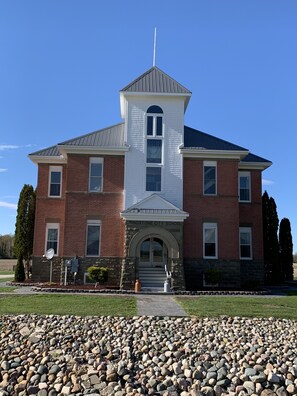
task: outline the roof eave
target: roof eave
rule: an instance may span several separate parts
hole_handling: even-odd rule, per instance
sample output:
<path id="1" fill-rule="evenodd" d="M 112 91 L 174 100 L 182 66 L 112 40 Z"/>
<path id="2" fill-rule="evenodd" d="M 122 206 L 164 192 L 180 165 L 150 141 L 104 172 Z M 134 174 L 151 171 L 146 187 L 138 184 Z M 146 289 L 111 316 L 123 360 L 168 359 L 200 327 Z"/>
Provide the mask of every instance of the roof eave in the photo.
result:
<path id="1" fill-rule="evenodd" d="M 268 168 L 272 165 L 272 162 L 247 162 L 241 161 L 243 162 L 240 162 L 238 167 L 239 169 L 248 170 L 264 170 Z"/>
<path id="2" fill-rule="evenodd" d="M 249 153 L 248 151 L 230 150 L 211 150 L 207 149 L 185 148 L 180 148 L 179 150 L 181 154 L 182 154 L 184 158 L 190 158 L 213 159 L 233 159 L 240 160 L 247 156 Z"/>
<path id="3" fill-rule="evenodd" d="M 128 152 L 130 147 L 128 146 L 115 147 L 85 146 L 62 145 L 57 146 L 59 150 L 66 158 L 68 154 L 88 154 L 95 155 L 93 154 L 108 155 L 124 155 L 127 150 Z"/>
<path id="4" fill-rule="evenodd" d="M 50 156 L 32 155 L 28 155 L 29 159 L 34 163 L 37 165 L 40 163 L 48 163 L 46 164 L 52 163 L 59 164 L 63 164 L 67 163 L 67 160 L 63 155 L 59 156 Z"/>
<path id="5" fill-rule="evenodd" d="M 185 212 L 181 214 L 165 214 L 159 215 L 161 214 L 143 213 L 133 213 L 121 212 L 120 215 L 124 220 L 135 221 L 156 221 L 177 222 L 183 222 L 188 216 L 189 218 L 189 214 Z"/>

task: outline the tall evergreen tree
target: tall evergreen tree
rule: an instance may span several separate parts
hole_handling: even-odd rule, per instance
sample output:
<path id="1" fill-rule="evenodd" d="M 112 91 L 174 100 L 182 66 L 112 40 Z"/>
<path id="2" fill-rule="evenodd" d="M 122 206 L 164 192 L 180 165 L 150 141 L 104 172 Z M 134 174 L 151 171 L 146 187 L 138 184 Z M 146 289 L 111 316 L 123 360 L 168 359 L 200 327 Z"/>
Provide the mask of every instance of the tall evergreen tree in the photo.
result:
<path id="1" fill-rule="evenodd" d="M 265 191 L 262 197 L 263 225 L 263 236 L 264 254 L 265 276 L 267 283 L 277 283 L 282 280 L 282 275 L 280 267 L 279 254 L 278 231 L 279 219 L 278 221 L 277 208 L 274 199 L 268 195 L 269 194 Z"/>
<path id="2" fill-rule="evenodd" d="M 280 255 L 280 261 L 283 273 L 284 280 L 293 280 L 293 245 L 292 240 L 291 227 L 289 219 L 283 218 L 280 223 L 279 235 Z"/>
<path id="3" fill-rule="evenodd" d="M 35 219 L 35 207 L 36 195 L 34 190 L 32 186 L 25 184 L 20 194 L 18 205 L 16 223 L 15 236 L 14 247 L 14 251 L 18 259 L 23 258 L 25 261 L 26 275 L 27 279 L 29 275 L 29 266 L 30 260 L 33 250 L 34 223 Z"/>

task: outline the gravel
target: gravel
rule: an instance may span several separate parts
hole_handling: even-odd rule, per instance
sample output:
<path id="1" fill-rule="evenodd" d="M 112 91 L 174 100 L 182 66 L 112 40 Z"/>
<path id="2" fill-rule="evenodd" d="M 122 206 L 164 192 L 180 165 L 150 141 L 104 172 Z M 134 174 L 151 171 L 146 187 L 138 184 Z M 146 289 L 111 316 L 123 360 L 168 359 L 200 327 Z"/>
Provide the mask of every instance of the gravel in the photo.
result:
<path id="1" fill-rule="evenodd" d="M 125 318 L 121 317 L 92 317 L 25 315 L 13 316 L 5 315 L 0 317 L 0 396 L 15 395 L 24 396 L 111 395 L 119 396 L 130 395 L 210 395 L 253 395 L 270 396 L 297 395 L 297 321 L 257 318 L 221 317 L 217 319 L 142 317 Z"/>

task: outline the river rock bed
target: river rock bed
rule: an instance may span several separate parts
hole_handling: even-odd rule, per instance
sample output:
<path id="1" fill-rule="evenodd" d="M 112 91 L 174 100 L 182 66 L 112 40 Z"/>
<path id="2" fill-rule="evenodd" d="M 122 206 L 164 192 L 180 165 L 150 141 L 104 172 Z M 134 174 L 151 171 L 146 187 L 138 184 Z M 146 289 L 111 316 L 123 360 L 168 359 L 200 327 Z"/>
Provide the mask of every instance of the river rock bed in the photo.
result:
<path id="1" fill-rule="evenodd" d="M 256 318 L 252 319 L 221 317 L 217 319 L 138 317 L 129 318 L 109 317 L 92 317 L 24 315 L 15 316 L 5 315 L 0 317 L 0 396 L 15 395 L 23 396 L 112 395 L 118 396 L 129 395 L 242 395 L 253 395 L 270 396 L 297 395 L 297 321 Z"/>

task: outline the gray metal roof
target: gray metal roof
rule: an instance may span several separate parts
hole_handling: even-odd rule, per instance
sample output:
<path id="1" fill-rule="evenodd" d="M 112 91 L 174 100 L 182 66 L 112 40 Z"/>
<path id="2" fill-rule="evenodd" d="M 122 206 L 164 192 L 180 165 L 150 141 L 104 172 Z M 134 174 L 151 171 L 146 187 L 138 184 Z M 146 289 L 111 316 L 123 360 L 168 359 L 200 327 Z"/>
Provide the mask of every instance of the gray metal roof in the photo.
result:
<path id="1" fill-rule="evenodd" d="M 229 151 L 227 150 L 236 151 L 250 151 L 242 147 L 221 139 L 214 136 L 186 126 L 184 126 L 184 148 L 202 149 L 209 150 L 218 150 Z M 240 161 L 243 162 L 260 163 L 270 163 L 270 161 L 256 155 L 250 153 Z"/>
<path id="2" fill-rule="evenodd" d="M 58 145 L 43 149 L 36 152 L 30 154 L 30 156 L 60 156 L 59 146 L 88 147 L 116 148 L 126 147 L 124 139 L 124 123 L 120 123 L 110 127 L 80 136 L 58 144 Z"/>
<path id="3" fill-rule="evenodd" d="M 127 92 L 136 92 L 159 93 L 184 94 L 191 94 L 191 92 L 157 67 L 155 66 L 150 69 L 144 73 L 121 90 Z"/>
<path id="4" fill-rule="evenodd" d="M 61 155 L 57 147 L 58 146 L 51 146 L 51 147 L 39 150 L 39 151 L 34 152 L 28 155 L 33 156 L 50 156 L 48 157 L 55 156 L 59 156 Z"/>
<path id="5" fill-rule="evenodd" d="M 221 139 L 214 136 L 186 126 L 184 126 L 184 148 L 196 148 L 210 150 L 222 150 L 249 151 L 242 147 Z"/>
<path id="6" fill-rule="evenodd" d="M 125 123 L 120 123 L 113 126 L 109 127 L 90 133 L 86 134 L 70 140 L 59 143 L 59 147 L 64 145 L 68 146 L 72 146 L 97 147 L 95 146 L 104 147 L 125 147 L 124 134 L 124 129 Z"/>

